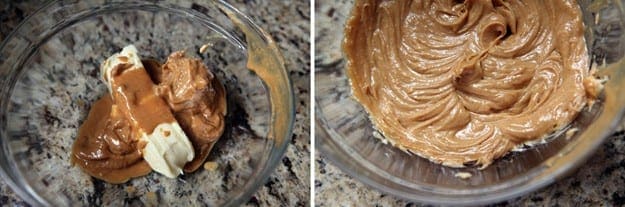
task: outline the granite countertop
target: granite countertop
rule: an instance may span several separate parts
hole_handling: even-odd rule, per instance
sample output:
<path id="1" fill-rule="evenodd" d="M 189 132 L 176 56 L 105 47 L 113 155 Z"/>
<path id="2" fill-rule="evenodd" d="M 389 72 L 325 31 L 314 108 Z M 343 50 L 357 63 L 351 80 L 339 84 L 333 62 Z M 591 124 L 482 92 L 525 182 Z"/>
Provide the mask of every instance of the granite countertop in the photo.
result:
<path id="1" fill-rule="evenodd" d="M 256 192 L 246 205 L 251 206 L 264 206 L 271 205 L 292 206 L 308 206 L 310 201 L 309 190 L 310 148 L 309 144 L 310 136 L 309 107 L 310 63 L 309 59 L 310 49 L 309 32 L 310 18 L 309 14 L 310 8 L 308 1 L 287 1 L 271 0 L 259 1 L 237 0 L 229 2 L 244 13 L 252 17 L 261 27 L 271 34 L 281 50 L 286 61 L 286 66 L 293 84 L 296 101 L 296 122 L 293 129 L 293 138 L 282 161 L 274 173 L 270 176 L 269 181 Z M 24 18 L 35 11 L 43 3 L 39 1 L 32 1 L 18 2 L 0 1 L 0 42 L 4 39 Z M 8 205 L 13 206 L 30 206 L 13 193 L 13 191 L 0 179 L 0 206 Z"/>
<path id="2" fill-rule="evenodd" d="M 606 141 L 588 161 L 568 177 L 542 189 L 521 197 L 494 205 L 499 206 L 509 205 L 516 206 L 619 206 L 625 205 L 625 138 L 625 132 L 622 126 L 612 135 Z M 319 206 L 422 206 L 422 204 L 405 201 L 374 189 L 347 175 L 322 156 L 315 156 L 315 204 Z M 315 19 L 316 23 L 315 32 L 315 62 L 316 68 L 323 67 L 334 67 L 341 57 L 340 50 L 340 44 L 336 44 L 342 37 L 342 31 L 336 22 L 343 22 L 351 7 L 352 1 L 348 0 L 328 1 L 324 0 L 316 0 L 315 5 Z"/>

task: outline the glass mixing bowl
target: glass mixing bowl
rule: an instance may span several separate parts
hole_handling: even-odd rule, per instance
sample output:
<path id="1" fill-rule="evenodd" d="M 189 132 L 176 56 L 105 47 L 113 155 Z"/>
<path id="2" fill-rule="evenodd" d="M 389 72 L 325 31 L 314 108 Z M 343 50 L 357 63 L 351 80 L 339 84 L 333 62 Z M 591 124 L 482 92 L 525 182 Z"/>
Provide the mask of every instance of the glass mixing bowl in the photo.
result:
<path id="1" fill-rule="evenodd" d="M 619 123 L 625 107 L 625 61 L 623 55 L 625 51 L 625 11 L 622 1 L 594 1 L 582 0 L 578 2 L 582 7 L 586 29 L 587 46 L 591 52 L 592 62 L 597 67 L 599 75 L 610 77 L 599 102 L 590 109 L 582 112 L 570 127 L 576 127 L 580 130 L 569 138 L 563 133 L 554 133 L 547 142 L 520 152 L 513 152 L 500 159 L 484 170 L 473 168 L 458 169 L 435 164 L 418 156 L 408 154 L 377 139 L 373 128 L 367 114 L 359 103 L 352 98 L 349 83 L 345 75 L 345 64 L 339 47 L 342 36 L 342 32 L 322 25 L 344 25 L 352 5 L 348 2 L 324 2 L 328 4 L 335 4 L 332 9 L 323 10 L 323 6 L 317 8 L 317 18 L 333 12 L 335 19 L 321 18 L 317 19 L 317 34 L 324 34 L 317 39 L 315 80 L 316 92 L 316 146 L 327 159 L 351 176 L 377 189 L 404 199 L 428 203 L 458 205 L 474 205 L 490 203 L 514 198 L 543 187 L 565 176 L 583 163 L 612 132 Z M 457 172 L 470 172 L 472 177 L 465 179 L 455 178 Z M 318 5 L 325 5 L 322 0 Z"/>
<path id="2" fill-rule="evenodd" d="M 79 206 L 159 204 L 169 206 L 232 206 L 246 202 L 274 169 L 284 153 L 291 136 L 291 129 L 294 118 L 294 105 L 291 86 L 283 64 L 273 67 L 261 78 L 246 66 L 249 48 L 262 49 L 266 57 L 281 62 L 282 58 L 271 38 L 242 13 L 223 1 L 179 2 L 175 4 L 160 2 L 112 1 L 91 1 L 50 2 L 24 21 L 0 46 L 0 148 L 0 173 L 13 190 L 26 201 L 37 206 Z M 153 58 L 163 62 L 171 52 L 186 49 L 188 54 L 201 58 L 226 87 L 228 104 L 225 132 L 207 160 L 217 163 L 217 169 L 201 168 L 196 172 L 169 179 L 155 172 L 122 184 L 109 184 L 91 177 L 70 163 L 70 150 L 82 122 L 86 117 L 93 102 L 108 91 L 99 77 L 99 66 L 107 57 L 129 44 L 134 44 L 144 58 Z M 207 42 L 209 46 L 206 53 L 197 52 Z M 250 39 L 256 40 L 253 46 L 248 45 Z"/>

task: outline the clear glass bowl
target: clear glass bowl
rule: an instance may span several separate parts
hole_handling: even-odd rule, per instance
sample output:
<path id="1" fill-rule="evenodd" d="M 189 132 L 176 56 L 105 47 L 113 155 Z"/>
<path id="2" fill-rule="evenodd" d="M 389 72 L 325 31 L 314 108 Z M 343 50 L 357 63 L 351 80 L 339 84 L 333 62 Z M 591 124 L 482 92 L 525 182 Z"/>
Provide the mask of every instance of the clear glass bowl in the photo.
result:
<path id="1" fill-rule="evenodd" d="M 242 13 L 223 1 L 164 3 L 125 1 L 93 1 L 50 2 L 24 21 L 0 46 L 0 128 L 0 173 L 13 190 L 26 201 L 34 205 L 57 206 L 97 205 L 132 206 L 149 203 L 170 206 L 235 206 L 247 201 L 274 169 L 283 155 L 291 137 L 291 130 L 294 117 L 294 103 L 291 86 L 283 64 L 272 69 L 268 76 L 272 81 L 267 83 L 247 68 L 247 43 L 243 31 L 248 31 L 247 38 L 259 39 L 255 47 L 268 48 L 266 55 L 280 61 L 281 56 L 271 38 Z M 186 48 L 188 54 L 201 58 L 226 87 L 228 104 L 225 132 L 207 160 L 217 162 L 217 170 L 202 169 L 172 180 L 154 172 L 146 176 L 133 179 L 124 184 L 109 184 L 91 177 L 70 163 L 70 151 L 79 127 L 88 113 L 91 103 L 106 93 L 106 86 L 99 79 L 99 65 L 109 56 L 129 44 L 134 44 L 143 57 L 164 61 L 169 53 Z M 204 55 L 197 51 L 206 43 L 211 45 Z M 282 88 L 279 93 L 270 92 L 271 87 Z"/>
<path id="2" fill-rule="evenodd" d="M 351 7 L 351 3 L 328 1 L 321 0 L 317 5 L 335 4 L 332 9 L 324 10 L 324 6 L 317 7 L 317 34 L 324 34 L 316 40 L 317 46 L 325 46 L 329 48 L 316 48 L 316 96 L 316 146 L 322 155 L 351 176 L 373 187 L 404 199 L 435 204 L 468 205 L 476 205 L 496 202 L 520 196 L 552 183 L 570 173 L 584 162 L 613 131 L 620 121 L 625 107 L 625 61 L 623 55 L 625 51 L 625 16 L 622 1 L 595 1 L 581 0 L 586 30 L 586 38 L 593 63 L 598 66 L 599 74 L 610 78 L 600 99 L 589 111 L 583 111 L 571 125 L 581 130 L 568 139 L 564 133 L 557 133 L 551 136 L 546 144 L 541 144 L 521 152 L 510 153 L 484 170 L 473 168 L 457 169 L 436 164 L 415 155 L 411 155 L 384 143 L 373 136 L 375 131 L 364 109 L 351 95 L 351 91 L 344 69 L 345 65 L 340 48 L 335 46 L 341 44 L 342 32 L 336 30 L 336 25 L 343 25 Z M 469 172 L 473 176 L 467 180 L 454 177 L 457 172 Z M 330 11 L 334 13 L 334 18 L 323 17 Z"/>

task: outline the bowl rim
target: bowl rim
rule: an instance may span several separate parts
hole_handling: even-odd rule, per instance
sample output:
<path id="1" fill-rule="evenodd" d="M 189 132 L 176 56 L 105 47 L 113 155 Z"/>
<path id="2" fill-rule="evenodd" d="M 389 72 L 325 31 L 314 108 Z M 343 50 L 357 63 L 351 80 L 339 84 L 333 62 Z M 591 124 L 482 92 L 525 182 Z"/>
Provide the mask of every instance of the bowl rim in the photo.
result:
<path id="1" fill-rule="evenodd" d="M 488 190 L 488 194 L 449 194 L 433 191 L 425 191 L 423 187 L 418 191 L 408 192 L 402 189 L 398 190 L 390 186 L 388 182 L 382 182 L 378 179 L 396 178 L 384 171 L 380 174 L 368 173 L 378 168 L 370 163 L 367 167 L 368 160 L 357 153 L 353 153 L 351 146 L 337 140 L 345 139 L 339 133 L 329 127 L 320 108 L 315 107 L 315 128 L 317 140 L 315 147 L 320 150 L 320 155 L 349 176 L 371 188 L 387 194 L 394 195 L 404 200 L 440 205 L 450 205 L 454 206 L 469 205 L 486 205 L 511 199 L 522 196 L 551 184 L 567 175 L 576 169 L 588 159 L 610 135 L 612 131 L 607 131 L 592 138 L 586 138 L 585 149 L 578 153 L 559 153 L 549 158 L 530 170 L 523 176 L 515 176 L 510 184 L 500 183 L 496 184 L 492 187 L 481 188 L 481 190 Z M 620 109 L 608 127 L 614 129 L 623 118 L 625 109 Z M 582 144 L 570 142 L 566 144 L 561 151 L 568 147 Z M 554 167 L 554 162 L 559 162 L 556 169 L 548 169 Z M 389 181 L 398 185 L 398 181 Z M 359 163 L 367 163 L 363 166 Z M 364 176 L 362 172 L 368 172 Z M 565 160 L 573 160 L 568 162 Z"/>
<path id="2" fill-rule="evenodd" d="M 228 206 L 237 206 L 247 201 L 269 178 L 285 155 L 286 150 L 292 138 L 292 131 L 295 120 L 295 98 L 290 77 L 288 75 L 286 66 L 283 60 L 277 69 L 279 72 L 278 77 L 282 80 L 284 93 L 280 94 L 273 94 L 268 90 L 266 81 L 259 77 L 265 86 L 270 105 L 275 105 L 270 97 L 281 95 L 278 100 L 286 113 L 279 113 L 270 109 L 271 116 L 267 136 L 274 139 L 267 139 L 271 150 L 263 154 L 268 158 L 264 161 L 265 165 L 257 167 L 250 178 L 257 177 L 248 180 L 242 186 L 244 190 L 233 190 L 234 196 L 221 205 Z M 3 151 L 0 161 L 0 175 L 11 189 L 23 200 L 31 204 L 45 206 L 52 206 L 49 202 L 32 188 L 24 178 L 20 177 L 19 168 L 12 158 L 4 153 L 9 151 L 7 143 L 5 143 L 7 118 L 5 114 L 0 114 L 0 146 Z M 275 59 L 284 60 L 281 52 L 269 34 L 259 26 L 248 16 L 224 0 L 207 1 L 208 5 L 215 6 L 223 12 L 227 11 L 235 16 L 229 18 L 230 22 L 235 18 L 241 22 L 234 28 L 241 29 L 247 28 L 250 32 L 243 35 L 259 36 L 263 46 L 270 48 Z M 31 29 L 26 27 L 37 15 L 41 16 L 45 12 L 54 12 L 61 0 L 54 0 L 42 5 L 18 24 L 15 29 L 10 32 L 0 44 L 0 51 L 6 50 L 10 43 L 26 30 Z M 94 6 L 100 6 L 114 3 L 135 6 L 122 11 L 130 10 L 138 6 L 155 6 L 161 9 L 181 9 L 173 4 L 162 2 L 121 1 L 105 2 L 94 0 L 88 0 L 90 7 L 82 9 L 82 11 L 90 9 Z M 7 57 L 3 57 L 0 52 L 0 66 L 9 66 L 0 70 L 1 75 L 13 74 L 22 63 L 5 62 Z M 0 81 L 0 92 L 11 92 L 15 84 L 15 77 Z M 283 129 L 274 130 L 276 120 L 282 120 L 287 122 Z M 0 111 L 6 111 L 8 104 L 8 99 L 0 99 Z M 193 10 L 195 14 L 204 15 L 203 18 L 210 19 L 207 15 L 197 10 Z M 80 2 L 63 3 L 63 6 L 74 6 Z M 63 18 L 77 18 L 68 14 L 62 13 Z M 33 42 L 28 42 L 27 47 L 33 47 Z M 46 42 L 46 38 L 35 41 Z M 53 31 L 51 36 L 59 32 Z M 243 42 L 243 49 L 247 50 Z"/>

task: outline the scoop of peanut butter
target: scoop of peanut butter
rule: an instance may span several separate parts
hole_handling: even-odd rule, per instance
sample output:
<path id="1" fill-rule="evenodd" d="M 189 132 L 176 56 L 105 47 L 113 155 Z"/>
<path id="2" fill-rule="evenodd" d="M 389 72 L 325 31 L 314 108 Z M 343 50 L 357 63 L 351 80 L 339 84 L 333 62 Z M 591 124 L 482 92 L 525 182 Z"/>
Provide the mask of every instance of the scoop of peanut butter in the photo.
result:
<path id="1" fill-rule="evenodd" d="M 485 167 L 504 155 L 517 145 L 530 141 L 540 139 L 570 123 L 584 106 L 595 98 L 586 94 L 597 94 L 593 89 L 585 88 L 584 82 L 594 82 L 594 78 L 589 73 L 589 58 L 584 37 L 584 27 L 580 8 L 574 0 L 552 0 L 548 1 L 532 0 L 482 0 L 468 1 L 440 0 L 409 1 L 357 0 L 345 29 L 344 50 L 348 61 L 347 72 L 350 79 L 354 97 L 364 106 L 374 124 L 393 145 L 421 156 L 434 162 L 453 167 L 462 167 L 470 163 Z"/>
<path id="2" fill-rule="evenodd" d="M 184 170 L 187 172 L 193 172 L 201 166 L 207 157 L 211 149 L 214 144 L 224 131 L 224 118 L 226 111 L 226 106 L 225 90 L 223 86 L 206 67 L 200 60 L 186 57 L 183 51 L 179 51 L 171 54 L 168 58 L 165 64 L 159 67 L 152 67 L 159 65 L 153 62 L 145 65 L 152 74 L 157 87 L 157 92 L 168 104 L 174 113 L 176 119 L 183 129 L 189 138 L 195 151 L 195 158 L 190 162 L 186 164 Z"/>
<path id="3" fill-rule="evenodd" d="M 72 148 L 72 162 L 79 166 L 89 174 L 95 177 L 106 181 L 110 183 L 123 183 L 127 181 L 131 178 L 145 175 L 153 171 L 141 155 L 141 144 L 138 140 L 138 135 L 134 131 L 131 126 L 118 109 L 117 107 L 113 107 L 113 102 L 110 95 L 106 95 L 94 103 L 90 111 L 87 119 L 82 125 L 79 131 L 77 139 Z"/>

